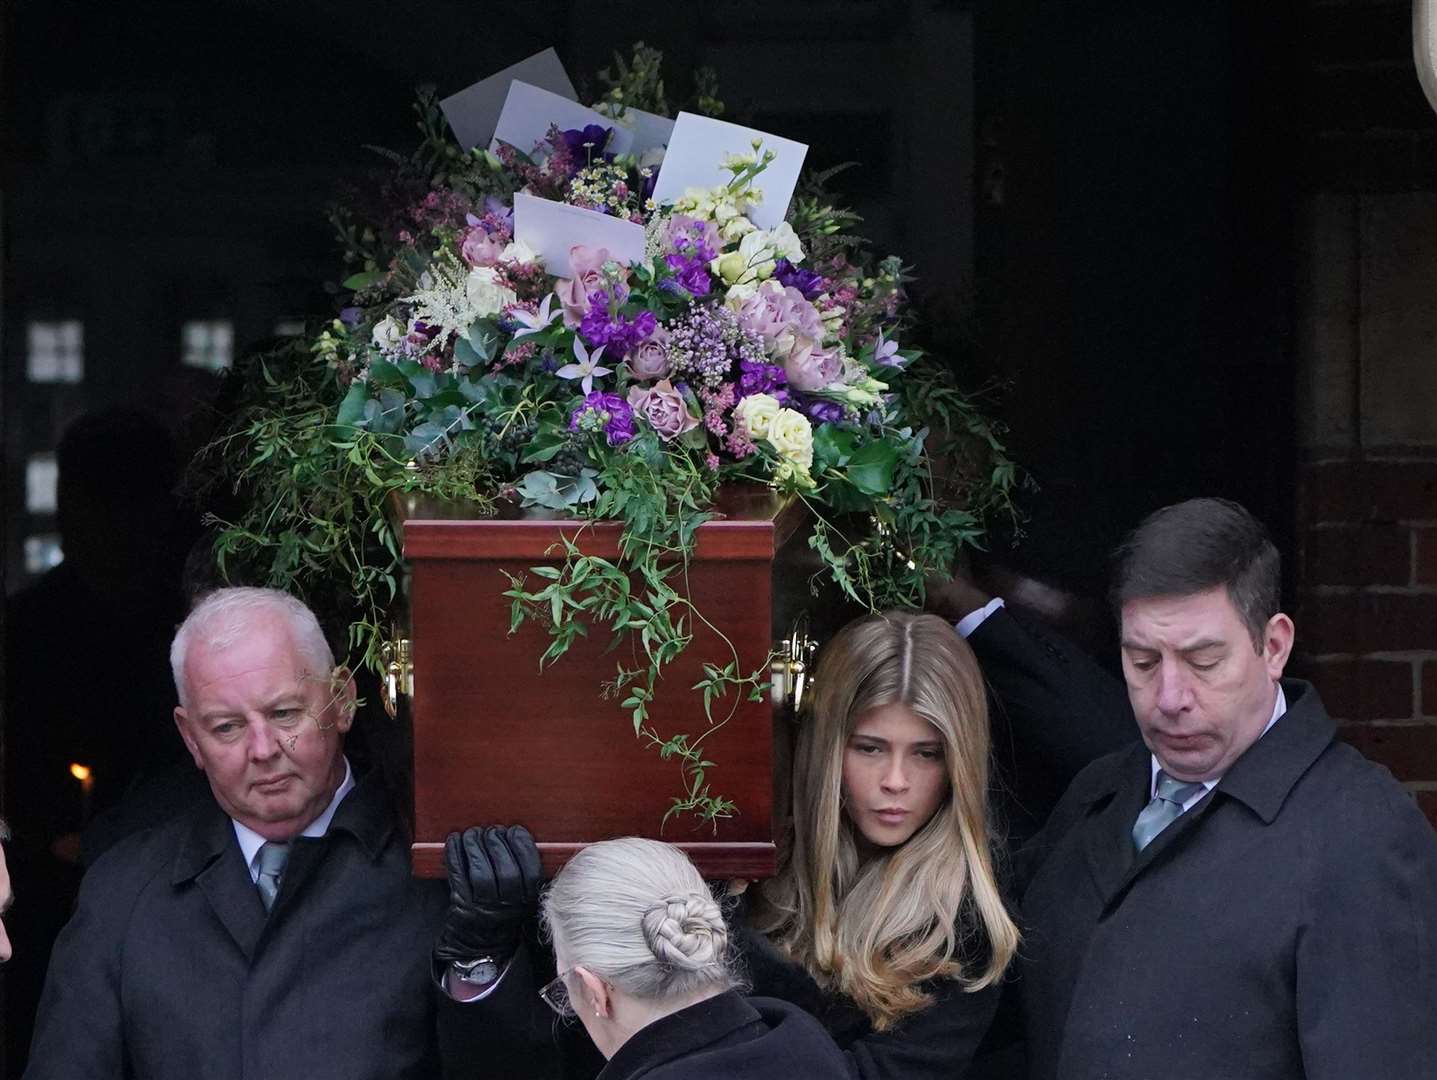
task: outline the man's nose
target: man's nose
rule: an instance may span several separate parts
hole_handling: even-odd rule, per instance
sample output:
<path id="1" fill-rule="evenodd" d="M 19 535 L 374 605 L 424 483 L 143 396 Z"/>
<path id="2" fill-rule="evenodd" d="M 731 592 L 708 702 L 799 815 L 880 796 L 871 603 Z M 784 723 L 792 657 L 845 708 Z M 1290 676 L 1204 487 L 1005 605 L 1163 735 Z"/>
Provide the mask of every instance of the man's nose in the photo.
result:
<path id="1" fill-rule="evenodd" d="M 0 920 L 0 964 L 4 964 L 10 960 L 12 955 L 12 947 L 2 918 Z"/>
<path id="2" fill-rule="evenodd" d="M 259 719 L 250 724 L 248 730 L 248 745 L 249 755 L 252 760 L 259 761 L 269 760 L 278 754 L 280 750 L 277 734 L 267 721 Z"/>
<path id="3" fill-rule="evenodd" d="M 1156 705 L 1163 714 L 1174 715 L 1186 709 L 1190 703 L 1191 691 L 1191 684 L 1188 674 L 1179 661 L 1166 659 L 1161 662 L 1158 673 L 1159 686 Z"/>

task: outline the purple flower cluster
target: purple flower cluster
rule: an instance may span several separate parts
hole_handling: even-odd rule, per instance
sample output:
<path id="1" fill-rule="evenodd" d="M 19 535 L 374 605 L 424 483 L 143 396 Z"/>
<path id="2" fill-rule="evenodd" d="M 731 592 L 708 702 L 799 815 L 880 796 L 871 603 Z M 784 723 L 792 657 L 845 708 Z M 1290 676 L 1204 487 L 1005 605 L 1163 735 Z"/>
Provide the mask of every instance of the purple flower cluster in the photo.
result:
<path id="1" fill-rule="evenodd" d="M 708 267 L 718 253 L 719 243 L 717 232 L 713 223 L 696 220 L 685 215 L 674 215 L 670 220 L 666 246 L 671 249 L 663 260 L 674 276 L 668 287 L 682 289 L 692 297 L 706 296 L 712 288 L 712 280 Z"/>
<path id="2" fill-rule="evenodd" d="M 789 401 L 789 393 L 786 387 L 787 376 L 783 367 L 762 361 L 745 361 L 740 362 L 740 376 L 737 387 L 739 399 L 756 394 L 770 394 L 783 405 Z"/>
<path id="3" fill-rule="evenodd" d="M 808 399 L 801 404 L 801 411 L 816 423 L 838 423 L 844 419 L 845 413 L 843 406 L 835 402 L 818 399 Z"/>
<path id="4" fill-rule="evenodd" d="M 578 329 L 580 335 L 591 348 L 604 347 L 614 356 L 627 355 L 645 341 L 653 337 L 658 329 L 657 317 L 647 309 L 631 317 L 619 313 L 613 294 L 605 288 L 589 294 L 589 311 L 583 316 Z"/>
<path id="5" fill-rule="evenodd" d="M 776 261 L 773 275 L 783 286 L 796 288 L 809 302 L 815 300 L 823 291 L 826 285 L 825 277 L 813 270 L 795 267 L 786 259 L 781 258 Z"/>
<path id="6" fill-rule="evenodd" d="M 685 378 L 700 386 L 716 389 L 736 367 L 764 363 L 763 337 L 743 327 L 735 313 L 723 306 L 691 305 L 687 313 L 677 318 L 669 327 L 669 354 L 675 376 Z"/>
<path id="7" fill-rule="evenodd" d="M 628 442 L 635 436 L 633 409 L 619 394 L 594 391 L 585 396 L 584 403 L 572 411 L 569 426 L 570 430 L 604 434 L 608 445 L 615 446 Z"/>

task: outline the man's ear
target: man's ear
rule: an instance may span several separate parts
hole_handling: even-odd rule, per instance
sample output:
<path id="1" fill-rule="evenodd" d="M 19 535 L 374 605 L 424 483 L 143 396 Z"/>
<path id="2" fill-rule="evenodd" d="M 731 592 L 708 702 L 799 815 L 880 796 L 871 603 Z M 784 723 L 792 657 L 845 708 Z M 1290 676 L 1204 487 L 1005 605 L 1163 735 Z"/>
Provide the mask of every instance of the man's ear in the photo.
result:
<path id="1" fill-rule="evenodd" d="M 612 1005 L 609 988 L 599 977 L 584 967 L 580 966 L 574 969 L 574 974 L 580 978 L 582 986 L 580 1008 L 585 1008 L 596 1016 L 608 1018 L 612 1015 Z"/>
<path id="2" fill-rule="evenodd" d="M 197 745 L 189 726 L 186 710 L 182 707 L 176 707 L 174 711 L 174 717 L 177 729 L 197 768 L 204 769 L 204 764 Z"/>
<path id="3" fill-rule="evenodd" d="M 1263 654 L 1264 660 L 1271 676 L 1275 680 L 1280 679 L 1293 648 L 1295 637 L 1295 626 L 1290 617 L 1280 612 L 1270 618 L 1265 628 Z"/>
<path id="4" fill-rule="evenodd" d="M 336 729 L 342 734 L 348 732 L 351 728 L 357 705 L 357 689 L 352 673 L 347 667 L 341 665 L 335 668 L 331 676 L 331 700 L 333 704 Z"/>

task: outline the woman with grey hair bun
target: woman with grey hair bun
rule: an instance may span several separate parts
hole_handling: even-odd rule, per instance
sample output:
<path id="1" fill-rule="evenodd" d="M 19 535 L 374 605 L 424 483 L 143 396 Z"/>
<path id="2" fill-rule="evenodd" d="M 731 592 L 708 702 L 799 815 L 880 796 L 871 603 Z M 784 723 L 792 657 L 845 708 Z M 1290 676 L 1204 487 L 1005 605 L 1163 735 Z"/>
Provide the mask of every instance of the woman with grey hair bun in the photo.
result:
<path id="1" fill-rule="evenodd" d="M 553 944 L 559 974 L 539 994 L 561 1016 L 577 1015 L 608 1063 L 599 1080 L 745 1078 L 784 1080 L 847 1076 L 843 1057 L 819 1023 L 802 1011 L 782 1001 L 740 996 L 730 955 L 728 929 L 720 910 L 696 869 L 679 850 L 658 841 L 629 838 L 596 843 L 579 852 L 554 879 L 541 901 L 541 918 Z"/>

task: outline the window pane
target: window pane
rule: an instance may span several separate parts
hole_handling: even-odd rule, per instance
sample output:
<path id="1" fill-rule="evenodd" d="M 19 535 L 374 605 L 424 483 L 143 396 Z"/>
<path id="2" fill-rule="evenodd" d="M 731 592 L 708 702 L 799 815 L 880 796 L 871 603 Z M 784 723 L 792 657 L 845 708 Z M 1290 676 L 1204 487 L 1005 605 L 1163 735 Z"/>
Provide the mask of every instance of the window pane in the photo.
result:
<path id="1" fill-rule="evenodd" d="M 27 537 L 24 544 L 25 566 L 28 573 L 40 574 L 60 564 L 63 559 L 63 555 L 58 534 L 40 534 Z"/>
<path id="2" fill-rule="evenodd" d="M 83 379 L 83 324 L 78 320 L 30 322 L 27 329 L 27 376 L 31 382 L 52 383 L 77 383 Z"/>
<path id="3" fill-rule="evenodd" d="M 39 514 L 54 513 L 57 505 L 56 491 L 58 476 L 58 466 L 54 453 L 34 454 L 27 460 L 26 475 L 26 509 L 31 513 Z"/>
<path id="4" fill-rule="evenodd" d="M 185 365 L 219 371 L 231 366 L 233 347 L 233 324 L 227 320 L 194 320 L 184 324 L 182 328 L 182 361 Z"/>

